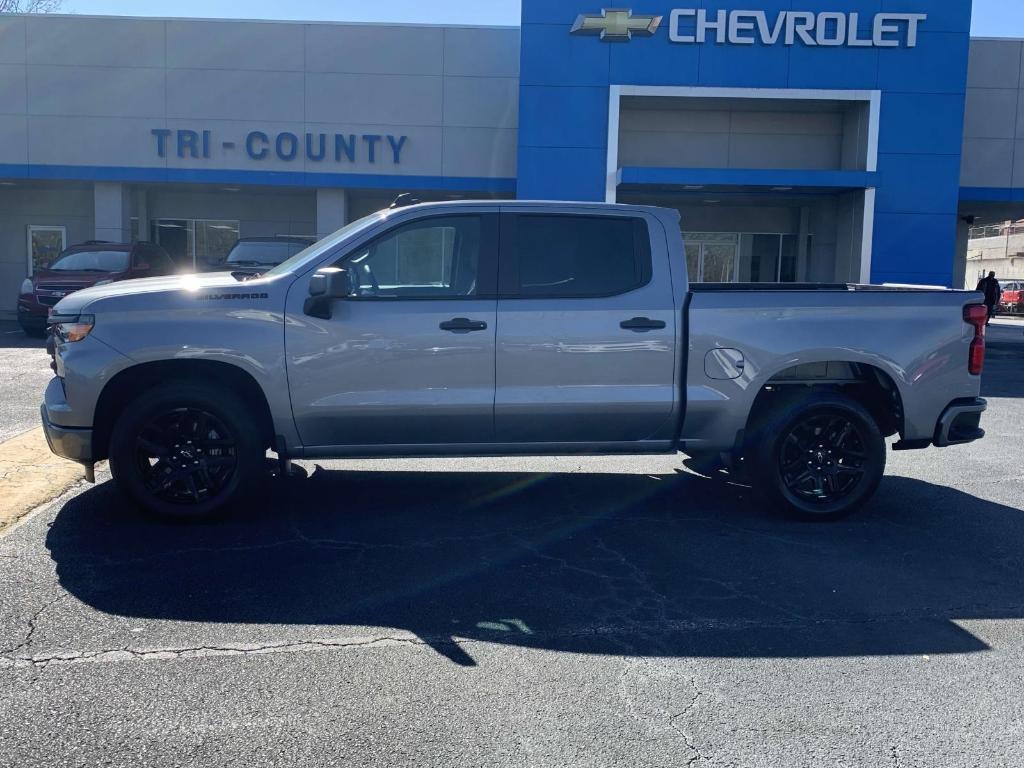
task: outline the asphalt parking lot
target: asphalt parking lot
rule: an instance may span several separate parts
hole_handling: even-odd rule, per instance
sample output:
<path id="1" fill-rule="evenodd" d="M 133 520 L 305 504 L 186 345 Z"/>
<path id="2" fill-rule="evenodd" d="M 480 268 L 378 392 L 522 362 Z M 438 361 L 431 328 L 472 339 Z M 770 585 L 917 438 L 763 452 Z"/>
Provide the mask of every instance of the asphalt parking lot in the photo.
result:
<path id="1" fill-rule="evenodd" d="M 39 407 L 43 391 L 52 374 L 46 359 L 43 340 L 27 337 L 16 324 L 0 322 L 0 443 L 20 433 L 39 426 Z"/>
<path id="2" fill-rule="evenodd" d="M 157 523 L 134 514 L 106 481 L 73 490 L 0 539 L 0 765 L 227 765 L 834 766 L 1024 766 L 1024 438 L 1024 324 L 993 327 L 985 386 L 988 438 L 975 446 L 893 455 L 879 496 L 862 515 L 839 525 L 818 526 L 781 521 L 762 512 L 747 489 L 685 473 L 673 458 L 348 462 L 303 465 L 309 477 L 277 486 L 265 506 L 244 517 L 198 527 Z M 18 431 L 24 402 L 38 402 L 37 350 L 0 345 L 0 364 L 16 373 L 3 383 L 0 430 Z"/>

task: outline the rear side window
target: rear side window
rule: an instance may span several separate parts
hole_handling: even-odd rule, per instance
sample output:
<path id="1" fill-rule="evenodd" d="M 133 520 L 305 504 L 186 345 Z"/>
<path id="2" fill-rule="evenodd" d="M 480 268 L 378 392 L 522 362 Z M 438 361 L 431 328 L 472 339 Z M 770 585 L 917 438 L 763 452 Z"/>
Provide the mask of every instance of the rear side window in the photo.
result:
<path id="1" fill-rule="evenodd" d="M 636 218 L 565 215 L 521 215 L 512 215 L 501 231 L 504 249 L 503 262 L 509 268 L 503 283 L 506 294 L 526 298 L 588 298 L 618 295 L 637 289 L 650 281 L 651 257 L 646 222 Z"/>

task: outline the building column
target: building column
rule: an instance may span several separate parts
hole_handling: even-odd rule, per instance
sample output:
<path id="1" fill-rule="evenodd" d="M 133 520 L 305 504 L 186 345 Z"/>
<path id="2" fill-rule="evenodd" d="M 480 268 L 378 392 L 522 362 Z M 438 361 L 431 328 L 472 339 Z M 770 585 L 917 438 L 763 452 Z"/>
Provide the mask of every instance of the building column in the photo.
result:
<path id="1" fill-rule="evenodd" d="M 128 187 L 120 183 L 104 182 L 94 182 L 94 223 L 95 239 L 120 243 L 128 242 L 130 238 L 130 197 Z"/>
<path id="2" fill-rule="evenodd" d="M 808 279 L 810 255 L 808 248 L 810 237 L 810 209 L 805 206 L 800 208 L 799 214 L 799 218 L 797 250 L 797 280 L 805 283 Z"/>
<path id="3" fill-rule="evenodd" d="M 347 193 L 345 189 L 318 188 L 316 194 L 316 231 L 318 240 L 326 237 L 344 226 L 348 221 L 348 204 Z"/>
<path id="4" fill-rule="evenodd" d="M 954 256 L 952 286 L 957 289 L 964 288 L 973 289 L 974 285 L 969 283 L 967 272 L 968 264 L 967 260 L 971 225 L 962 217 L 958 217 L 957 229 L 956 248 Z"/>
<path id="5" fill-rule="evenodd" d="M 151 237 L 149 224 L 148 207 L 148 191 L 144 188 L 135 189 L 133 215 L 138 219 L 138 239 L 141 241 L 149 241 Z"/>

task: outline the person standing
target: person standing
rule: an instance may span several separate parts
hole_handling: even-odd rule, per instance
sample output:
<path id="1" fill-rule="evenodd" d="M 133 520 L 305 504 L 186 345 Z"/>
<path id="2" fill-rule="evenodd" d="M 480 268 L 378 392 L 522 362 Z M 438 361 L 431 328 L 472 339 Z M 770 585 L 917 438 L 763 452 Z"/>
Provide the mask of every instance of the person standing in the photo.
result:
<path id="1" fill-rule="evenodd" d="M 978 284 L 976 290 L 984 294 L 984 302 L 988 310 L 988 322 L 990 323 L 995 314 L 995 309 L 1001 298 L 1001 287 L 996 277 L 996 273 L 992 270 L 987 277 L 981 279 Z"/>

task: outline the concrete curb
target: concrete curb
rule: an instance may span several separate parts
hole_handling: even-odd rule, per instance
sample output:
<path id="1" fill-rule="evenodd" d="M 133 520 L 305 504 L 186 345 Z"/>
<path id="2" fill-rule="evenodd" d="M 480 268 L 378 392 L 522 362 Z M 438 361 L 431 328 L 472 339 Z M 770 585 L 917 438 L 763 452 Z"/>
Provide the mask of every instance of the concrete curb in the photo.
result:
<path id="1" fill-rule="evenodd" d="M 84 470 L 80 465 L 57 457 L 49 449 L 41 427 L 0 443 L 0 534 L 38 507 L 53 499 L 84 478 Z"/>

